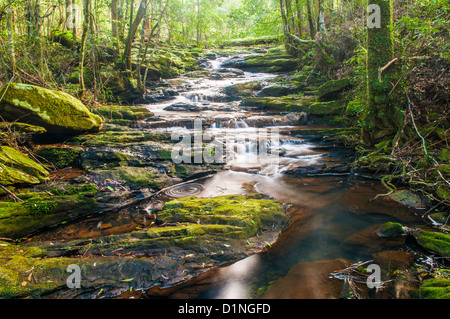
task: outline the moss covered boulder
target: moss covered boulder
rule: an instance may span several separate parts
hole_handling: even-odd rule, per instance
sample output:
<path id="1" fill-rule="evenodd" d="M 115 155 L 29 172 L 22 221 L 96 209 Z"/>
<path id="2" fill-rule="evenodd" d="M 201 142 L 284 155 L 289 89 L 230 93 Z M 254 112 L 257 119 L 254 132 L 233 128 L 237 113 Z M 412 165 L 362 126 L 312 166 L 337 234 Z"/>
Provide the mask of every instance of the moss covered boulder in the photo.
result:
<path id="1" fill-rule="evenodd" d="M 265 230 L 280 230 L 286 225 L 288 220 L 280 204 L 270 200 L 264 199 L 262 195 L 257 194 L 250 196 L 243 196 L 231 195 L 205 199 L 193 197 L 189 198 L 175 200 L 165 204 L 162 211 L 158 215 L 158 220 L 167 223 L 187 223 L 188 227 L 192 227 L 188 225 L 203 225 L 199 231 L 203 232 L 207 231 L 222 232 L 217 228 L 220 228 L 227 233 L 242 238 L 246 238 L 254 236 Z"/>
<path id="2" fill-rule="evenodd" d="M 352 83 L 349 79 L 345 78 L 344 79 L 336 80 L 329 81 L 320 86 L 317 91 L 318 95 L 318 101 L 329 101 L 338 98 L 340 93 L 344 92 L 347 89 L 352 87 Z"/>
<path id="3" fill-rule="evenodd" d="M 401 224 L 393 222 L 388 222 L 379 227 L 377 231 L 378 236 L 383 237 L 392 237 L 401 236 L 405 234 L 404 228 Z"/>
<path id="4" fill-rule="evenodd" d="M 46 180 L 49 173 L 42 165 L 36 162 L 24 154 L 8 146 L 0 146 L 0 185 L 6 186 L 20 184 L 38 184 Z"/>
<path id="5" fill-rule="evenodd" d="M 434 232 L 428 231 L 419 231 L 414 234 L 414 236 L 420 246 L 433 253 L 435 253 L 443 257 L 450 257 L 450 235 L 443 233 Z"/>
<path id="6" fill-rule="evenodd" d="M 420 291 L 416 291 L 413 296 L 417 298 L 428 299 L 450 299 L 450 279 L 436 278 L 427 279 L 422 282 L 420 289 Z"/>
<path id="7" fill-rule="evenodd" d="M 18 119 L 26 123 L 43 127 L 52 135 L 74 135 L 87 132 L 97 132 L 102 129 L 103 122 L 100 117 L 91 113 L 81 101 L 66 93 L 58 91 L 50 90 L 37 86 L 14 83 L 7 87 L 3 88 L 0 93 L 4 97 L 0 103 L 0 112 L 5 120 L 14 121 Z"/>

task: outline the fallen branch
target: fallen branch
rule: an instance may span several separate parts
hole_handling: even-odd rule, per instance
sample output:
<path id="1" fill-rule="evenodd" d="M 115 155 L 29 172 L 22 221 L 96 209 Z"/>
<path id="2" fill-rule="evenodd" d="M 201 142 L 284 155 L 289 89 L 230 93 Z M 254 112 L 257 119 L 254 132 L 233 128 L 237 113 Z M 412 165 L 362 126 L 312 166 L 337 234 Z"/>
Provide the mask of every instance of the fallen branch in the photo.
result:
<path id="1" fill-rule="evenodd" d="M 19 198 L 13 193 L 7 189 L 7 188 L 0 184 L 0 188 L 2 189 L 13 197 L 16 201 L 23 202 L 23 200 Z"/>
<path id="2" fill-rule="evenodd" d="M 384 71 L 385 71 L 393 64 L 399 59 L 397 58 L 395 58 L 389 62 L 383 67 L 378 69 L 378 74 L 379 82 L 382 83 L 381 76 Z"/>

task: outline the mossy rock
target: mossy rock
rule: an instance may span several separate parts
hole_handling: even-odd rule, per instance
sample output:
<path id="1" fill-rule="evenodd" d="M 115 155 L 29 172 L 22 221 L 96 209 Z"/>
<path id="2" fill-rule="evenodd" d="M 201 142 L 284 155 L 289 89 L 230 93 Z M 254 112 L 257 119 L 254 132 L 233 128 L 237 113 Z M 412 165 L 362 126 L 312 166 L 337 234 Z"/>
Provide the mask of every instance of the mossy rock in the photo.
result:
<path id="1" fill-rule="evenodd" d="M 14 121 L 20 118 L 22 122 L 43 127 L 50 133 L 54 135 L 74 135 L 89 132 L 97 132 L 101 130 L 103 125 L 102 119 L 98 116 L 91 113 L 81 101 L 66 93 L 58 91 L 50 90 L 37 86 L 13 83 L 9 87 L 4 88 L 0 91 L 0 95 L 5 95 L 0 103 L 0 112 L 5 120 Z"/>
<path id="2" fill-rule="evenodd" d="M 264 199 L 262 195 L 257 194 L 255 195 L 243 196 L 233 195 L 216 197 L 207 199 L 194 197 L 175 200 L 165 204 L 162 211 L 158 215 L 158 221 L 165 223 L 186 223 L 208 225 L 225 225 L 239 228 L 240 237 L 245 238 L 254 236 L 263 230 L 277 229 L 281 229 L 287 224 L 288 220 L 280 204 L 268 199 Z"/>
<path id="3" fill-rule="evenodd" d="M 45 250 L 34 247 L 28 247 L 0 241 L 0 298 L 4 299 L 25 297 L 29 296 L 34 297 L 39 297 L 42 293 L 53 291 L 66 285 L 66 280 L 69 274 L 66 270 L 68 266 L 74 262 L 69 258 L 42 258 L 46 254 Z"/>
<path id="4" fill-rule="evenodd" d="M 284 52 L 275 52 L 261 55 L 253 55 L 245 57 L 245 67 L 251 69 L 255 69 L 259 71 L 266 72 L 288 72 L 296 69 L 298 64 L 298 60 L 294 58 L 290 55 Z"/>
<path id="5" fill-rule="evenodd" d="M 308 109 L 308 112 L 312 115 L 324 116 L 339 115 L 343 113 L 345 109 L 342 101 L 330 101 L 328 102 L 315 102 L 310 105 Z"/>
<path id="6" fill-rule="evenodd" d="M 426 231 L 419 231 L 414 234 L 414 236 L 419 244 L 419 245 L 426 249 L 443 257 L 450 257 L 450 235 L 442 233 Z"/>
<path id="7" fill-rule="evenodd" d="M 254 95 L 256 91 L 260 90 L 262 88 L 260 82 L 246 82 L 248 83 L 243 83 L 235 84 L 224 89 L 224 93 L 228 95 L 228 96 L 240 98 L 241 97 L 247 97 L 252 96 Z"/>
<path id="8" fill-rule="evenodd" d="M 285 96 L 291 93 L 291 89 L 290 88 L 286 86 L 281 86 L 276 85 L 272 86 L 266 87 L 262 89 L 259 95 L 262 96 L 274 97 L 278 97 Z"/>
<path id="9" fill-rule="evenodd" d="M 95 197 L 97 190 L 89 184 L 78 187 L 70 187 L 64 190 L 52 189 L 45 193 L 35 192 L 16 194 L 23 202 L 3 201 L 0 202 L 0 237 L 17 239 L 36 232 L 42 229 L 55 226 L 63 222 L 67 221 L 91 214 L 96 211 L 97 203 Z"/>
<path id="10" fill-rule="evenodd" d="M 21 133 L 27 135 L 34 135 L 44 134 L 48 131 L 46 129 L 40 126 L 32 125 L 24 123 L 16 122 L 9 123 L 7 122 L 0 122 L 0 130 L 9 130 L 13 132 Z"/>
<path id="11" fill-rule="evenodd" d="M 405 235 L 404 227 L 401 224 L 393 222 L 388 222 L 379 227 L 377 231 L 378 236 L 383 237 L 395 237 Z"/>
<path id="12" fill-rule="evenodd" d="M 314 103 L 315 97 L 309 96 L 301 96 L 289 95 L 291 96 L 277 97 L 250 97 L 244 98 L 240 104 L 242 106 L 256 107 L 263 110 L 267 110 L 285 112 L 309 112 L 311 103 Z"/>
<path id="13" fill-rule="evenodd" d="M 450 279 L 437 278 L 428 279 L 424 280 L 421 284 L 420 290 L 414 292 L 414 298 L 433 299 L 450 299 Z"/>
<path id="14" fill-rule="evenodd" d="M 107 105 L 109 106 L 104 106 L 96 108 L 93 112 L 101 114 L 105 119 L 110 120 L 127 120 L 132 121 L 143 120 L 154 116 L 154 114 L 145 107 L 124 106 L 116 105 Z"/>
<path id="15" fill-rule="evenodd" d="M 352 82 L 349 79 L 345 78 L 344 79 L 328 81 L 318 88 L 317 92 L 318 94 L 318 101 L 329 101 L 334 99 L 339 96 L 340 93 L 349 88 L 352 86 Z"/>
<path id="16" fill-rule="evenodd" d="M 388 196 L 387 199 L 398 203 L 405 206 L 418 209 L 422 209 L 427 207 L 427 205 L 424 199 L 419 195 L 409 190 L 405 189 L 404 190 L 400 190 L 393 193 Z"/>
<path id="17" fill-rule="evenodd" d="M 49 172 L 41 165 L 22 153 L 8 146 L 0 146 L 0 183 L 4 186 L 20 184 L 38 184 L 48 179 Z"/>
<path id="18" fill-rule="evenodd" d="M 68 167 L 75 167 L 80 166 L 82 157 L 84 152 L 84 150 L 80 148 L 56 147 L 48 147 L 44 146 L 37 150 L 36 154 L 55 166 L 56 169 L 62 169 Z"/>
<path id="19" fill-rule="evenodd" d="M 73 35 L 72 31 L 68 31 L 54 30 L 51 33 L 51 40 L 58 43 L 67 48 L 72 48 L 73 44 Z M 79 44 L 79 40 L 77 38 L 76 44 Z"/>
<path id="20" fill-rule="evenodd" d="M 123 166 L 121 167 L 117 167 L 110 169 L 99 169 L 93 170 L 90 174 L 96 177 L 94 179 L 103 180 L 107 180 L 105 179 L 113 180 L 123 185 L 128 186 L 132 188 L 150 188 L 159 190 L 165 187 L 167 182 L 170 178 L 166 175 L 161 173 L 156 169 L 151 167 L 141 167 Z"/>

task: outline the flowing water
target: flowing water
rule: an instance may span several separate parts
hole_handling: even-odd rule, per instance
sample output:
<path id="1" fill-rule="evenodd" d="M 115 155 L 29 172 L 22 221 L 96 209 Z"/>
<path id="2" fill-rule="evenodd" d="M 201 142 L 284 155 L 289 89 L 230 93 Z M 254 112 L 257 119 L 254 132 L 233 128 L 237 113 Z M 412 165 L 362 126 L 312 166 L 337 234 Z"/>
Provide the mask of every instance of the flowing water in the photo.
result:
<path id="1" fill-rule="evenodd" d="M 190 196 L 209 197 L 232 194 L 262 193 L 288 205 L 287 212 L 291 222 L 274 244 L 268 246 L 263 252 L 232 264 L 210 270 L 182 284 L 171 287 L 157 287 L 145 292 L 144 298 L 340 298 L 342 289 L 342 281 L 330 278 L 331 273 L 343 269 L 356 262 L 370 260 L 387 264 L 389 270 L 408 267 L 409 253 L 404 238 L 382 238 L 376 235 L 376 228 L 389 221 L 399 222 L 406 226 L 414 226 L 426 224 L 421 216 L 424 212 L 386 201 L 383 197 L 374 198 L 386 191 L 379 181 L 361 178 L 352 174 L 335 174 L 291 175 L 286 173 L 297 168 L 318 166 L 326 164 L 347 165 L 350 152 L 290 135 L 292 131 L 306 128 L 296 126 L 299 119 L 285 114 L 271 114 L 243 110 L 239 106 L 239 101 L 231 101 L 223 94 L 223 90 L 233 84 L 258 81 L 266 84 L 278 75 L 272 74 L 243 72 L 240 76 L 215 79 L 205 77 L 197 79 L 183 78 L 174 81 L 183 81 L 187 89 L 173 99 L 162 103 L 144 105 L 164 121 L 163 125 L 151 129 L 172 132 L 179 135 L 185 133 L 195 134 L 194 120 L 203 120 L 204 136 L 214 137 L 225 145 L 223 157 L 226 161 L 226 169 L 211 177 L 207 177 L 169 187 L 138 210 L 125 210 L 96 216 L 35 238 L 39 240 L 85 238 L 130 232 L 139 227 L 147 227 L 154 208 L 159 211 L 166 201 Z M 217 72 L 225 58 L 220 58 L 211 62 L 210 72 Z M 174 110 L 173 105 L 184 105 L 184 110 Z M 402 297 L 398 288 L 394 297 Z"/>
<path id="2" fill-rule="evenodd" d="M 376 180 L 364 179 L 348 174 L 333 174 L 322 176 L 294 176 L 283 173 L 294 168 L 333 162 L 345 165 L 345 157 L 336 156 L 334 150 L 290 135 L 272 134 L 301 128 L 291 124 L 280 126 L 273 125 L 252 127 L 250 119 L 268 117 L 268 115 L 243 111 L 237 107 L 239 102 L 214 102 L 225 87 L 238 83 L 257 81 L 266 82 L 277 75 L 245 72 L 242 77 L 220 80 L 194 79 L 189 91 L 171 101 L 147 106 L 155 114 L 174 123 L 180 119 L 215 119 L 206 132 L 216 137 L 226 136 L 230 142 L 227 151 L 233 155 L 226 159 L 228 169 L 210 178 L 170 188 L 165 194 L 166 200 L 188 196 L 209 197 L 231 194 L 250 194 L 256 192 L 265 194 L 279 201 L 291 204 L 288 211 L 291 223 L 275 243 L 263 252 L 227 266 L 212 270 L 184 284 L 164 289 L 151 289 L 145 297 L 193 298 L 339 298 L 341 291 L 329 277 L 330 273 L 359 261 L 372 260 L 386 252 L 402 255 L 405 250 L 404 239 L 386 239 L 374 235 L 377 227 L 389 221 L 399 222 L 407 226 L 422 224 L 421 213 L 387 201 L 382 198 L 375 199 L 375 195 L 387 192 Z M 209 107 L 202 112 L 168 112 L 163 109 L 179 103 Z M 172 127 L 163 130 L 192 132 L 192 128 L 182 127 Z M 219 59 L 212 63 L 211 71 L 217 70 L 223 60 Z M 261 149 L 270 150 L 261 155 Z M 227 107 L 232 111 L 224 111 Z"/>

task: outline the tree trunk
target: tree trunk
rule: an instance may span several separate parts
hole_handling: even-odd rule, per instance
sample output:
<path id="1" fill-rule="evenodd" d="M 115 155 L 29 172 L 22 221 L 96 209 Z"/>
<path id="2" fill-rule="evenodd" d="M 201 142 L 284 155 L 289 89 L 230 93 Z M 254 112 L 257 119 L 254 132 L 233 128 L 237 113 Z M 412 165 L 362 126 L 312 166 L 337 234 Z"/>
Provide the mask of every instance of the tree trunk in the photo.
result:
<path id="1" fill-rule="evenodd" d="M 11 73 L 10 78 L 13 78 L 16 73 L 17 68 L 16 63 L 15 47 L 14 36 L 14 14 L 12 8 L 11 9 L 12 0 L 9 0 L 8 4 L 9 6 L 7 10 L 7 24 L 8 34 L 9 44 L 11 63 L 12 75 Z"/>
<path id="2" fill-rule="evenodd" d="M 403 122 L 403 117 L 402 113 L 392 101 L 391 92 L 398 76 L 396 69 L 391 62 L 394 61 L 393 34 L 392 35 L 393 18 L 392 5 L 394 0 L 372 0 L 372 4 L 379 6 L 381 15 L 379 17 L 380 28 L 374 27 L 368 27 L 367 44 L 367 105 L 364 111 L 362 121 L 363 119 L 362 135 L 364 142 L 369 145 L 374 145 L 380 142 L 393 137 Z"/>
<path id="3" fill-rule="evenodd" d="M 313 41 L 315 39 L 316 31 L 313 16 L 312 18 L 312 13 L 311 0 L 307 0 L 306 4 L 307 4 L 308 19 L 310 32 L 310 36 Z"/>
<path id="4" fill-rule="evenodd" d="M 298 37 L 301 38 L 302 38 L 302 4 L 299 2 L 302 0 L 296 0 L 296 4 L 297 22 L 297 29 Z"/>
<path id="5" fill-rule="evenodd" d="M 83 26 L 82 39 L 81 37 L 80 67 L 79 69 L 80 85 L 81 94 L 82 96 L 85 90 L 84 75 L 84 64 L 85 52 L 87 36 L 89 30 L 90 18 L 90 0 L 84 0 L 83 9 L 84 17 Z"/>
<path id="6" fill-rule="evenodd" d="M 147 6 L 147 0 L 142 0 L 135 18 L 131 26 L 130 26 L 125 46 L 125 49 L 123 55 L 123 62 L 124 60 L 126 70 L 127 70 L 131 71 L 132 67 L 131 58 L 132 45 L 138 28 L 145 14 L 145 13 Z"/>
<path id="7" fill-rule="evenodd" d="M 280 7 L 281 15 L 283 23 L 283 28 L 285 36 L 290 34 L 289 30 L 288 21 L 285 8 L 284 1 L 285 0 L 280 0 Z"/>
<path id="8" fill-rule="evenodd" d="M 72 19 L 73 17 L 72 24 L 72 37 L 73 41 L 72 46 L 74 48 L 76 48 L 77 36 L 77 26 L 76 28 L 77 20 L 77 13 L 76 0 L 72 0 Z"/>
<path id="9" fill-rule="evenodd" d="M 111 33 L 115 49 L 115 53 L 117 57 L 119 54 L 119 29 L 118 22 L 119 18 L 118 11 L 118 0 L 112 0 L 111 3 Z"/>
<path id="10" fill-rule="evenodd" d="M 321 33 L 322 35 L 323 41 L 327 42 L 327 35 L 326 31 L 324 13 L 324 9 L 323 0 L 319 0 L 319 5 L 318 24 L 318 29 Z"/>

